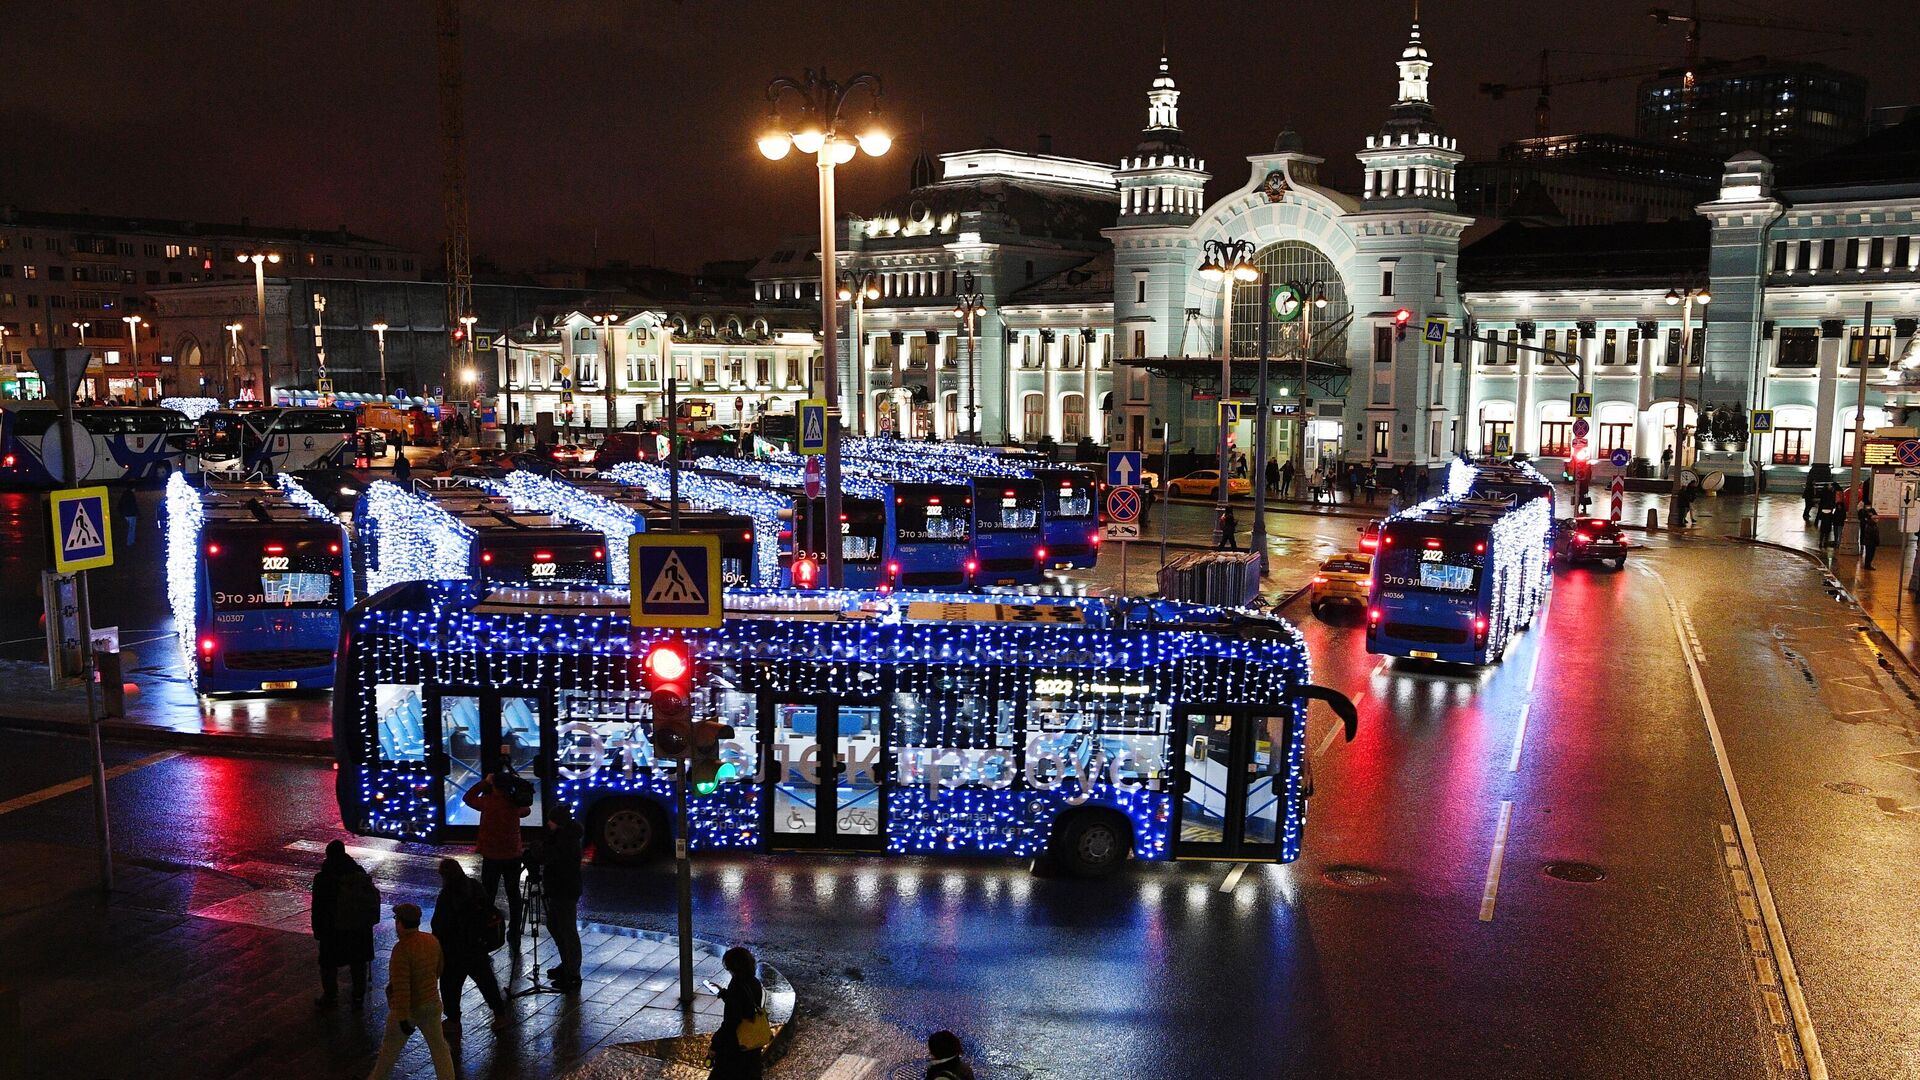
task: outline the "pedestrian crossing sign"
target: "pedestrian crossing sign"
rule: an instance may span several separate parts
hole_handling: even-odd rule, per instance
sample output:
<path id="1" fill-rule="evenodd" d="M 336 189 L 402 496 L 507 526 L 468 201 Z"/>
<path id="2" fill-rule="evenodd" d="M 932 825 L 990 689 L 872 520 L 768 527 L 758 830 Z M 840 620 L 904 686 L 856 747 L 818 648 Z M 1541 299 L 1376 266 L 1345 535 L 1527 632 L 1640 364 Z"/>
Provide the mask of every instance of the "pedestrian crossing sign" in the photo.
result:
<path id="1" fill-rule="evenodd" d="M 723 622 L 720 546 L 717 534 L 638 533 L 628 537 L 630 568 L 630 619 L 635 626 L 682 628 L 716 628 Z"/>
<path id="2" fill-rule="evenodd" d="M 1577 418 L 1586 418 L 1591 416 L 1593 412 L 1593 394 L 1589 392 L 1576 392 L 1570 395 L 1570 414 Z"/>
<path id="3" fill-rule="evenodd" d="M 807 399 L 799 403 L 799 419 L 796 452 L 802 454 L 823 454 L 826 449 L 828 419 L 826 402 L 822 399 Z"/>
<path id="4" fill-rule="evenodd" d="M 50 496 L 55 570 L 63 574 L 110 566 L 113 562 L 111 534 L 108 525 L 108 489 L 103 486 L 53 491 Z"/>
<path id="5" fill-rule="evenodd" d="M 1750 431 L 1755 434 L 1769 433 L 1773 431 L 1774 412 L 1770 409 L 1758 409 L 1751 412 Z"/>
<path id="6" fill-rule="evenodd" d="M 1430 345 L 1443 345 L 1451 331 L 1451 320 L 1439 317 L 1430 317 L 1425 320 L 1423 332 L 1423 341 Z"/>

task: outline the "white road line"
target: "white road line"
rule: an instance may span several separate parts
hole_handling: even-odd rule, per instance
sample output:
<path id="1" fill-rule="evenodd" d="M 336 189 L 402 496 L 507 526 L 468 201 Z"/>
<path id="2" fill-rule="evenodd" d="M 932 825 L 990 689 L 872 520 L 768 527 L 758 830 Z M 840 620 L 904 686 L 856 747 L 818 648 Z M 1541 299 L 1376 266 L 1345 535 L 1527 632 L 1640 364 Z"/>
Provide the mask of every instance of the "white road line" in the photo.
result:
<path id="1" fill-rule="evenodd" d="M 1502 869 L 1512 810 L 1512 800 L 1502 800 L 1501 810 L 1479 913 L 1479 921 L 1488 922 L 1493 920 L 1499 881 Z"/>
<path id="2" fill-rule="evenodd" d="M 1336 740 L 1343 730 L 1343 724 L 1336 722 L 1330 726 L 1328 731 L 1314 751 L 1316 757 L 1324 753 Z"/>
<path id="3" fill-rule="evenodd" d="M 1370 674 L 1369 678 L 1377 678 L 1384 672 L 1387 666 L 1387 661 L 1381 660 L 1376 666 Z"/>
<path id="4" fill-rule="evenodd" d="M 1781 972 L 1783 986 L 1807 1067 L 1809 1080 L 1827 1080 L 1828 1076 L 1797 971 L 1723 739 L 1700 672 L 1700 666 L 1691 648 L 1682 651 L 1703 717 L 1734 820 L 1734 825 L 1756 892 L 1768 937 Z M 1689 636 L 1683 623 L 1680 605 L 1660 573 L 1652 572 L 1667 602 L 1676 636 L 1685 646 Z"/>
<path id="5" fill-rule="evenodd" d="M 1509 772 L 1517 772 L 1521 762 L 1524 742 L 1531 705 L 1531 701 L 1523 703 L 1517 723 L 1509 766 Z"/>
<path id="6" fill-rule="evenodd" d="M 841 1054 L 820 1076 L 818 1080 L 862 1080 L 873 1075 L 879 1063 L 877 1059 L 850 1053 Z"/>
<path id="7" fill-rule="evenodd" d="M 76 791 L 88 789 L 93 783 L 90 775 L 50 786 L 28 794 L 0 803 L 0 816 Z M 111 780 L 143 768 L 180 756 L 176 750 L 158 753 L 106 769 L 104 778 Z"/>
<path id="8" fill-rule="evenodd" d="M 1529 669 L 1527 681 L 1527 691 L 1530 695 L 1534 688 L 1541 656 L 1541 649 L 1536 646 L 1532 663 Z M 1541 624 L 1544 625 L 1544 619 Z"/>
<path id="9" fill-rule="evenodd" d="M 1235 864 L 1226 877 L 1219 888 L 1219 892 L 1226 894 L 1232 893 L 1239 883 L 1249 864 L 1243 862 Z"/>

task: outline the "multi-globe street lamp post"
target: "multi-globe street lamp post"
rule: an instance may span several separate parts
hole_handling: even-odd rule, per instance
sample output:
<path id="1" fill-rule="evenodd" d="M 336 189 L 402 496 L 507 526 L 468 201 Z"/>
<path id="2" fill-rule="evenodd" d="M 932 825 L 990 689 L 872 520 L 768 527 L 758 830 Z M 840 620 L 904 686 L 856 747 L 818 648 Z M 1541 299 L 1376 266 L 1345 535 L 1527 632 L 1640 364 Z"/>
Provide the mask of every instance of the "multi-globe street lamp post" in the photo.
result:
<path id="1" fill-rule="evenodd" d="M 837 347 L 837 266 L 834 167 L 850 162 L 862 150 L 875 157 L 885 154 L 892 140 L 877 123 L 881 81 L 871 74 L 857 74 L 842 85 L 828 78 L 824 71 L 806 70 L 801 79 L 782 77 L 769 82 L 767 92 L 769 114 L 766 129 L 756 143 L 769 160 L 783 159 L 792 148 L 815 156 L 819 175 L 819 205 L 823 381 L 826 411 L 825 517 L 830 529 L 838 526 L 841 502 L 841 476 Z M 864 132 L 851 138 L 840 130 L 843 108 L 854 91 L 865 91 L 870 97 L 869 114 Z M 843 586 L 843 546 L 831 539 L 826 545 L 828 584 L 836 588 Z M 801 111 L 796 124 L 788 125 L 778 112 L 783 99 L 795 99 Z"/>
<path id="2" fill-rule="evenodd" d="M 606 429 L 610 433 L 615 429 L 614 337 L 614 331 L 618 316 L 610 311 L 590 317 L 603 331 L 602 376 L 606 408 Z"/>
<path id="3" fill-rule="evenodd" d="M 266 264 L 278 264 L 282 258 L 277 252 L 243 252 L 238 255 L 238 262 L 253 264 L 256 289 L 256 314 L 258 319 L 260 375 L 259 401 L 263 404 L 271 404 L 271 381 L 270 358 L 266 320 L 265 279 L 264 268 Z"/>
<path id="4" fill-rule="evenodd" d="M 848 338 L 853 354 L 849 363 L 853 370 L 852 407 L 853 429 L 863 434 L 876 434 L 879 426 L 876 407 L 874 423 L 870 426 L 867 421 L 868 372 L 865 364 L 864 331 L 864 306 L 866 301 L 878 299 L 882 295 L 876 275 L 866 271 L 858 276 L 857 285 L 854 274 L 840 276 L 836 295 L 839 300 L 850 304 L 850 330 Z"/>
<path id="5" fill-rule="evenodd" d="M 1222 547 L 1229 538 L 1225 533 L 1230 493 L 1230 462 L 1229 427 L 1226 421 L 1226 406 L 1232 395 L 1232 343 L 1233 295 L 1235 281 L 1252 282 L 1259 279 L 1259 271 L 1251 261 L 1255 246 L 1248 240 L 1208 239 L 1203 246 L 1205 260 L 1198 272 L 1204 280 L 1222 283 L 1221 356 L 1220 392 L 1216 404 L 1219 431 L 1215 542 Z"/>
<path id="6" fill-rule="evenodd" d="M 371 329 L 376 333 L 378 361 L 380 374 L 380 392 L 383 399 L 389 395 L 389 386 L 387 374 L 385 336 L 390 327 L 382 318 L 371 325 Z"/>
<path id="7" fill-rule="evenodd" d="M 140 380 L 139 327 L 146 324 L 146 319 L 137 315 L 122 316 L 121 321 L 127 325 L 130 339 L 130 360 L 132 365 L 137 395 L 144 394 Z M 156 374 L 156 389 L 158 389 L 158 378 Z"/>
<path id="8" fill-rule="evenodd" d="M 224 404 L 230 401 L 232 394 L 232 385 L 238 378 L 237 372 L 244 367 L 245 359 L 239 336 L 245 326 L 241 322 L 236 321 L 223 325 L 230 337 L 230 346 L 225 362 L 221 368 L 219 395 Z"/>
<path id="9" fill-rule="evenodd" d="M 1682 476 L 1686 455 L 1687 433 L 1685 415 L 1687 405 L 1685 364 L 1691 359 L 1693 309 L 1695 304 L 1705 305 L 1711 302 L 1711 293 L 1706 287 L 1671 288 L 1665 298 L 1667 305 L 1682 307 L 1682 330 L 1676 380 L 1677 386 L 1677 399 L 1674 426 L 1675 433 L 1673 461 L 1670 480 L 1669 529 L 1677 531 L 1684 523 L 1677 519 L 1683 487 Z"/>
<path id="10" fill-rule="evenodd" d="M 462 327 L 461 339 L 463 359 L 459 380 L 470 400 L 477 393 L 478 375 L 475 362 L 473 334 L 478 320 L 477 316 L 470 313 L 460 316 L 459 321 Z M 476 431 L 476 446 L 480 442 Z"/>
<path id="11" fill-rule="evenodd" d="M 977 290 L 975 275 L 970 271 L 965 274 L 961 293 L 953 313 L 963 323 L 965 334 L 969 340 L 967 383 L 967 429 L 963 441 L 977 443 L 981 441 L 978 418 L 979 328 L 987 313 L 984 295 Z"/>

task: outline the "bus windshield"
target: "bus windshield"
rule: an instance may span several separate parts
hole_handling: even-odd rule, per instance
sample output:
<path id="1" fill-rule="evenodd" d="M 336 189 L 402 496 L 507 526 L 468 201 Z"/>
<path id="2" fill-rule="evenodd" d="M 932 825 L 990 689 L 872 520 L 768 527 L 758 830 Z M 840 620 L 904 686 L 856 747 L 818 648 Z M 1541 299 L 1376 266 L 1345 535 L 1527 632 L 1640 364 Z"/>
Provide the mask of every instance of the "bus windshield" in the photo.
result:
<path id="1" fill-rule="evenodd" d="M 937 495 L 924 501 L 908 499 L 897 501 L 895 509 L 896 535 L 901 542 L 965 542 L 971 537 L 967 506 L 954 504 L 959 500 L 943 500 Z"/>
<path id="2" fill-rule="evenodd" d="M 1470 595 L 1477 591 L 1484 555 L 1473 552 L 1424 547 L 1395 550 L 1381 557 L 1381 583 L 1383 587 L 1456 595 Z"/>
<path id="3" fill-rule="evenodd" d="M 1047 478 L 1044 482 L 1049 485 L 1052 495 L 1052 502 L 1048 508 L 1050 516 L 1074 519 L 1092 519 L 1095 512 L 1094 498 L 1095 492 L 1093 480 L 1088 476 L 1071 473 L 1063 473 Z"/>
<path id="4" fill-rule="evenodd" d="M 1042 493 L 1039 481 L 1019 479 L 982 478 L 976 485 L 976 523 L 981 532 L 1031 530 L 1039 528 L 1042 503 Z"/>
<path id="5" fill-rule="evenodd" d="M 338 607 L 341 600 L 341 546 L 339 540 L 321 537 L 268 539 L 251 527 L 245 531 L 208 529 L 206 553 L 208 592 L 215 611 L 236 611 L 290 608 Z"/>

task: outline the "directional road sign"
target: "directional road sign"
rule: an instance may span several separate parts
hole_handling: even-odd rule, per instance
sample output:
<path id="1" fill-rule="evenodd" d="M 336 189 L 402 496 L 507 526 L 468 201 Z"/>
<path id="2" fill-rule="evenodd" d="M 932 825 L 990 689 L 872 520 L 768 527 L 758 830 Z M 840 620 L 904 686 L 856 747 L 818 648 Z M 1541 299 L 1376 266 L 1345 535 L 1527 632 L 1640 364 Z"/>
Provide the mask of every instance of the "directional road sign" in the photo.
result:
<path id="1" fill-rule="evenodd" d="M 826 402 L 822 399 L 808 399 L 800 402 L 798 408 L 799 423 L 797 453 L 804 454 L 823 454 L 826 449 L 828 420 Z"/>
<path id="2" fill-rule="evenodd" d="M 1109 522 L 1105 527 L 1105 537 L 1109 540 L 1138 540 L 1140 536 L 1140 529 L 1138 521 L 1124 523 L 1118 522 Z"/>
<path id="3" fill-rule="evenodd" d="M 1617 448 L 1610 454 L 1610 460 L 1613 465 L 1618 468 L 1626 468 L 1631 459 L 1630 451 L 1624 448 Z"/>
<path id="4" fill-rule="evenodd" d="M 1423 334 L 1423 342 L 1432 345 L 1443 345 L 1451 331 L 1451 320 L 1446 318 L 1430 317 L 1425 320 Z"/>
<path id="5" fill-rule="evenodd" d="M 1577 418 L 1591 417 L 1593 410 L 1593 394 L 1589 392 L 1576 392 L 1571 395 L 1571 414 Z"/>
<path id="6" fill-rule="evenodd" d="M 108 490 L 104 485 L 66 490 L 56 490 L 50 494 L 55 570 L 62 574 L 110 566 L 113 562 L 112 544 L 108 523 Z"/>
<path id="7" fill-rule="evenodd" d="M 1757 434 L 1772 433 L 1774 425 L 1774 412 L 1770 409 L 1752 410 L 1750 422 L 1750 432 Z"/>
<path id="8" fill-rule="evenodd" d="M 1113 488 L 1120 488 L 1136 486 L 1141 482 L 1143 455 L 1141 451 L 1110 451 L 1108 455 L 1107 470 L 1107 484 Z"/>
<path id="9" fill-rule="evenodd" d="M 637 533 L 630 536 L 630 619 L 635 626 L 693 628 L 710 628 L 722 626 L 723 616 L 719 536 L 712 534 Z"/>
<path id="10" fill-rule="evenodd" d="M 1137 489 L 1130 487 L 1113 487 L 1109 492 L 1106 505 L 1108 518 L 1112 523 L 1131 524 L 1138 521 L 1141 510 L 1141 500 Z"/>

